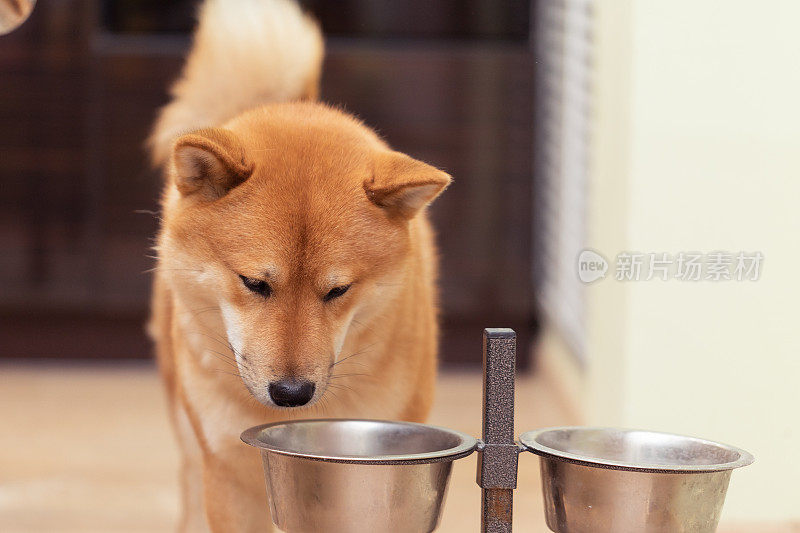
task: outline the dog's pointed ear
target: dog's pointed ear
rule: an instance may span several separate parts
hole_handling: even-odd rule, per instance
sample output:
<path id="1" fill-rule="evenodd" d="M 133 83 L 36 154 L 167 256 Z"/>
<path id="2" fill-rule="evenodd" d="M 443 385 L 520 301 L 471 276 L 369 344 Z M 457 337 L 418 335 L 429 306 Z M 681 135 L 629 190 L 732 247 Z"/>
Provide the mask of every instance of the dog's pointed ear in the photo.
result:
<path id="1" fill-rule="evenodd" d="M 174 144 L 172 159 L 175 185 L 183 196 L 198 195 L 207 200 L 215 200 L 227 194 L 230 190 L 244 182 L 252 173 L 253 165 L 248 162 L 241 144 L 233 132 L 218 128 L 209 128 L 179 137 Z"/>
<path id="2" fill-rule="evenodd" d="M 406 218 L 411 218 L 435 199 L 453 180 L 448 174 L 420 161 L 398 152 L 386 151 L 376 156 L 373 174 L 363 185 L 368 198 L 377 205 L 387 210 L 390 214 Z"/>

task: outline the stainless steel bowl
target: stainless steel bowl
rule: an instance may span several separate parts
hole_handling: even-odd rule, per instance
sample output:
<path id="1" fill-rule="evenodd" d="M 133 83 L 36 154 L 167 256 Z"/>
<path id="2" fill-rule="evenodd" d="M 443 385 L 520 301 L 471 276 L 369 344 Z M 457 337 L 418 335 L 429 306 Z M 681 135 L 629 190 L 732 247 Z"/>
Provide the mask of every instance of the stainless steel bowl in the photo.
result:
<path id="1" fill-rule="evenodd" d="M 607 428 L 560 427 L 527 432 L 519 437 L 524 448 L 542 457 L 540 462 L 547 526 L 556 533 L 704 533 L 716 530 L 732 470 L 753 463 L 753 457 L 745 451 L 734 447 L 702 439 L 657 432 Z"/>
<path id="2" fill-rule="evenodd" d="M 453 461 L 471 454 L 477 446 L 476 438 L 453 430 L 420 424 L 372 420 L 327 419 L 323 420 L 304 420 L 258 426 L 247 430 L 242 434 L 242 441 L 261 449 L 271 516 L 276 526 L 288 533 L 345 532 L 431 532 L 437 525 Z"/>

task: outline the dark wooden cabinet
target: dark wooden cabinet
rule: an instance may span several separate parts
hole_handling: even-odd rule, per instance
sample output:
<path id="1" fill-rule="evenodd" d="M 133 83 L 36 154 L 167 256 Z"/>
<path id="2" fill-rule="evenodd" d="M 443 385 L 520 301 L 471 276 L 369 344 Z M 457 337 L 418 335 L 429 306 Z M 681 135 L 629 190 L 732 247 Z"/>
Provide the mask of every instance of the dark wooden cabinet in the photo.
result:
<path id="1" fill-rule="evenodd" d="M 62 0 L 38 3 L 29 21 L 20 30 L 0 38 L 0 321 L 0 356 L 141 357 L 151 353 L 142 332 L 149 298 L 150 240 L 158 227 L 154 214 L 160 187 L 160 174 L 149 166 L 143 143 L 158 107 L 167 100 L 167 88 L 179 69 L 190 39 L 182 31 L 191 26 L 192 2 L 177 2 L 164 11 L 162 2 L 106 2 Z M 440 243 L 444 362 L 456 364 L 479 363 L 481 327 L 506 325 L 517 329 L 524 347 L 535 324 L 531 288 L 533 66 L 527 38 L 527 3 L 511 2 L 489 17 L 487 2 L 441 2 L 439 20 L 415 26 L 410 15 L 394 18 L 372 12 L 377 29 L 340 19 L 345 9 L 365 9 L 364 2 L 337 3 L 337 10 L 319 1 L 304 3 L 332 26 L 323 81 L 323 99 L 346 107 L 378 130 L 394 147 L 449 171 L 456 182 L 432 208 Z M 466 8 L 461 21 L 451 13 Z"/>

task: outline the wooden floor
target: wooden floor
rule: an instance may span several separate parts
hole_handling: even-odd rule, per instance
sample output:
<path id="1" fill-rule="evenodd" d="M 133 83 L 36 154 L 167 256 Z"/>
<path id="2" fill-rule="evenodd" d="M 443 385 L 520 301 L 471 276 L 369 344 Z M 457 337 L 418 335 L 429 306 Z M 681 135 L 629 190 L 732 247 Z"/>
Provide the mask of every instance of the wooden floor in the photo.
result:
<path id="1" fill-rule="evenodd" d="M 92 533 L 133 532 L 172 532 L 178 505 L 176 476 L 177 454 L 165 414 L 164 401 L 155 370 L 147 364 L 73 366 L 37 364 L 16 365 L 5 363 L 0 367 L 0 531 L 7 533 L 70 532 Z M 451 373 L 441 376 L 437 402 L 430 422 L 476 435 L 480 434 L 481 377 L 475 373 Z M 456 462 L 439 532 L 460 532 L 478 531 L 480 492 L 475 483 L 475 456 Z M 522 377 L 517 384 L 517 432 L 538 427 L 573 423 L 557 401 L 558 396 L 542 378 Z M 519 489 L 515 495 L 515 531 L 545 532 L 536 458 L 528 453 L 520 456 Z M 788 526 L 723 525 L 724 533 L 797 533 L 800 528 Z"/>

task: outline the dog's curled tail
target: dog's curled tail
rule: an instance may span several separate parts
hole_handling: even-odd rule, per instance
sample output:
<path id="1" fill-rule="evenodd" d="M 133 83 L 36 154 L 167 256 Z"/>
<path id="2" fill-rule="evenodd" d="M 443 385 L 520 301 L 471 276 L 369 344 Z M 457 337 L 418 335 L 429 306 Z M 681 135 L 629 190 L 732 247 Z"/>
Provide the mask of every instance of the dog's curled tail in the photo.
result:
<path id="1" fill-rule="evenodd" d="M 264 103 L 316 98 L 324 49 L 321 32 L 315 21 L 303 12 L 294 0 L 205 0 L 200 9 L 199 20 L 191 50 L 180 78 L 171 89 L 172 100 L 160 112 L 148 142 L 154 164 L 162 167 L 169 157 L 173 141 L 181 134 L 202 128 L 216 126 L 246 110 Z"/>

